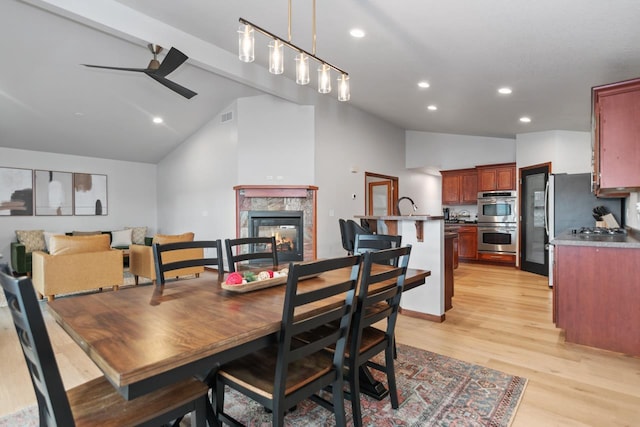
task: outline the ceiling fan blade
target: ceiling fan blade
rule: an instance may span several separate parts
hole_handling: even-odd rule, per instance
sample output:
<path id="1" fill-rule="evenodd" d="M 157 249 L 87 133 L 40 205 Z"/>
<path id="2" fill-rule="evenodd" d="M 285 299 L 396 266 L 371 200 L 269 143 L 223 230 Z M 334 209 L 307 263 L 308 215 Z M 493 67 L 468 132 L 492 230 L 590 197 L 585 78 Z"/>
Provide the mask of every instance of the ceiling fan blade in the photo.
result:
<path id="1" fill-rule="evenodd" d="M 158 76 L 165 77 L 185 62 L 188 58 L 184 53 L 173 47 L 169 51 L 157 70 L 152 73 Z"/>
<path id="2" fill-rule="evenodd" d="M 81 64 L 87 67 L 104 69 L 117 70 L 126 71 L 141 72 L 145 72 L 148 70 L 145 68 L 137 68 L 119 67 L 101 66 L 99 65 Z"/>
<path id="3" fill-rule="evenodd" d="M 189 99 L 198 94 L 174 82 L 156 74 L 152 72 L 147 72 L 146 74 L 155 80 L 172 90 L 183 96 L 188 99 Z"/>

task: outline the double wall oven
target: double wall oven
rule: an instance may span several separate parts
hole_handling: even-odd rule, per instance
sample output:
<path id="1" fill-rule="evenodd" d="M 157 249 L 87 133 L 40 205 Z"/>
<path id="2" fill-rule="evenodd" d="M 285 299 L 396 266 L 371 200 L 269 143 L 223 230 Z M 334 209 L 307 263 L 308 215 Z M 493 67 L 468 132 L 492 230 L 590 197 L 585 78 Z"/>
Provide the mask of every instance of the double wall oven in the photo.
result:
<path id="1" fill-rule="evenodd" d="M 516 255 L 517 229 L 517 199 L 515 191 L 492 191 L 478 193 L 478 253 Z"/>

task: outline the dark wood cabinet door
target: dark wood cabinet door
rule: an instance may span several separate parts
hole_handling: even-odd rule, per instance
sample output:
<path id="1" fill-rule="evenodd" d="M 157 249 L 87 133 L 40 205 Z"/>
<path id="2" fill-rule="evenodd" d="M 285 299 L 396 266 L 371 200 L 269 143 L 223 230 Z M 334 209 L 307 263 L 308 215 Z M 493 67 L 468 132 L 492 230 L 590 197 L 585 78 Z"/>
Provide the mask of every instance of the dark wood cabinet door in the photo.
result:
<path id="1" fill-rule="evenodd" d="M 478 172 L 475 171 L 466 173 L 461 176 L 461 204 L 477 204 L 478 182 L 477 173 Z"/>
<path id="2" fill-rule="evenodd" d="M 443 205 L 460 204 L 460 175 L 453 173 L 445 173 L 443 170 L 442 175 L 442 201 Z"/>
<path id="3" fill-rule="evenodd" d="M 600 136 L 599 146 L 600 176 L 600 187 L 605 189 L 632 188 L 640 187 L 640 81 L 636 86 L 624 91 L 601 97 L 599 101 L 599 128 Z"/>
<path id="4" fill-rule="evenodd" d="M 496 168 L 496 190 L 515 190 L 515 166 L 504 167 Z"/>
<path id="5" fill-rule="evenodd" d="M 459 258 L 462 259 L 477 260 L 477 227 L 471 226 L 461 226 L 458 230 L 458 238 Z"/>
<path id="6" fill-rule="evenodd" d="M 483 168 L 478 170 L 478 174 L 477 178 L 478 186 L 478 191 L 492 191 L 496 189 L 496 176 L 494 168 L 487 169 Z"/>
<path id="7" fill-rule="evenodd" d="M 477 177 L 478 183 L 478 191 L 514 190 L 516 189 L 515 177 L 516 175 L 516 167 L 515 163 L 508 163 L 510 164 L 505 164 L 481 166 L 478 167 Z"/>

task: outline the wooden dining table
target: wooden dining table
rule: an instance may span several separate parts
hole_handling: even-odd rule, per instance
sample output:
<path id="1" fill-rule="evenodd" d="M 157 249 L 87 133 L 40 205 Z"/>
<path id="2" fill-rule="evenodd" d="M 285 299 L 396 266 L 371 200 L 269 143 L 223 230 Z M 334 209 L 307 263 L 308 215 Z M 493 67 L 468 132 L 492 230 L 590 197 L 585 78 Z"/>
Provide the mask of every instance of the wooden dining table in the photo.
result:
<path id="1" fill-rule="evenodd" d="M 133 399 L 164 386 L 194 375 L 204 378 L 215 367 L 263 347 L 273 342 L 282 320 L 286 284 L 246 293 L 240 293 L 222 289 L 220 278 L 216 272 L 207 271 L 198 278 L 169 281 L 163 286 L 158 285 L 138 286 L 111 292 L 97 293 L 56 299 L 48 303 L 48 310 L 59 324 L 86 353 L 103 372 L 106 377 L 125 399 Z M 322 287 L 330 274 L 339 274 L 348 279 L 351 269 L 343 269 L 300 281 L 299 288 L 311 290 Z M 424 284 L 430 271 L 409 269 L 405 281 L 405 290 Z M 313 315 L 314 307 L 309 307 L 297 315 Z"/>

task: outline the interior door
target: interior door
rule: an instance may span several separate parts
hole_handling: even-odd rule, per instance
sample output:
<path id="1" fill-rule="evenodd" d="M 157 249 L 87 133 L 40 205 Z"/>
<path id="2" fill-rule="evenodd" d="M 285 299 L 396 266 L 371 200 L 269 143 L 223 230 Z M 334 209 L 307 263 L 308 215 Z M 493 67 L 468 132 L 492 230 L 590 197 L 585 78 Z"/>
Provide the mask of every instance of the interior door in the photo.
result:
<path id="1" fill-rule="evenodd" d="M 372 215 L 380 216 L 391 215 L 391 196 L 392 194 L 390 181 L 382 181 L 378 182 L 369 182 L 369 207 L 368 212 Z"/>
<path id="2" fill-rule="evenodd" d="M 546 192 L 550 169 L 550 164 L 545 164 L 520 169 L 520 175 L 521 179 L 520 198 L 520 266 L 522 270 L 542 275 L 548 276 L 549 268 L 548 236 L 545 229 L 546 221 Z"/>

